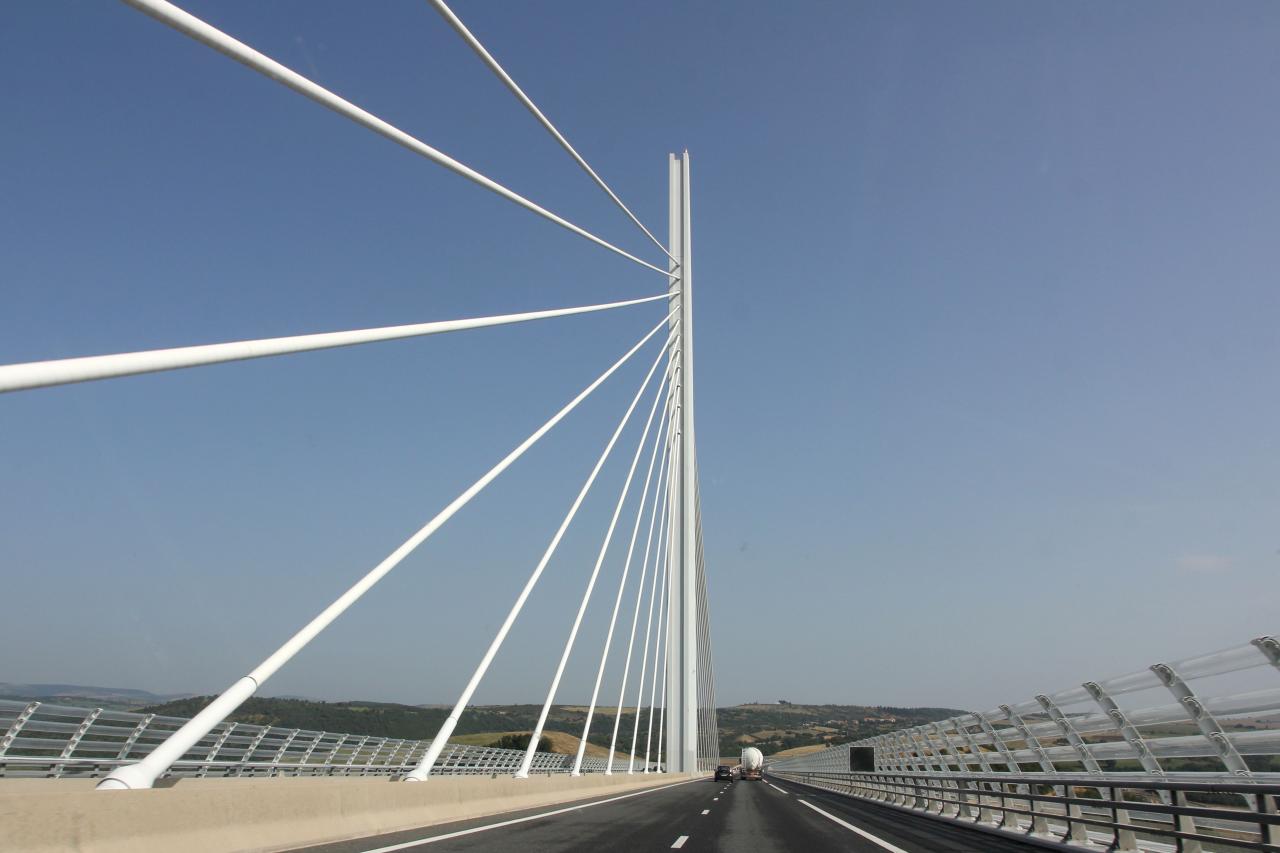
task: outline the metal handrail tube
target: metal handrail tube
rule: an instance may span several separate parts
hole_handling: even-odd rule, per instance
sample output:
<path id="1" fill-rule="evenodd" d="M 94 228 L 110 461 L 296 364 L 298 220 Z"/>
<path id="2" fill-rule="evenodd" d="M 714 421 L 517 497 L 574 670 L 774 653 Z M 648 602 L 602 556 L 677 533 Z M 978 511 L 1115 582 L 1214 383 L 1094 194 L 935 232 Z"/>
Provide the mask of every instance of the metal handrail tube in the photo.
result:
<path id="1" fill-rule="evenodd" d="M 455 14 L 442 0 L 430 0 L 435 9 L 464 40 L 499 79 L 592 179 L 671 261 L 677 261 L 576 150 Z"/>
<path id="2" fill-rule="evenodd" d="M 0 393 L 274 356 L 527 322 L 627 307 L 669 298 L 667 293 L 655 296 L 602 304 L 474 318 L 272 338 L 33 362 L 0 366 Z"/>
<path id="3" fill-rule="evenodd" d="M 182 9 L 164 0 L 123 0 L 128 4 L 185 35 L 274 80 L 342 116 L 540 216 L 594 243 L 651 270 L 673 277 L 669 271 L 648 263 L 542 207 L 398 128 L 366 111 Z"/>
<path id="4" fill-rule="evenodd" d="M 1010 797 L 1004 790 L 1007 774 L 950 774 L 944 779 L 933 773 L 834 773 L 811 771 L 780 771 L 766 767 L 772 774 L 806 785 L 871 800 L 919 814 L 1022 835 L 1032 834 L 1041 841 L 1071 846 L 1089 841 L 1082 828 L 1107 829 L 1111 835 L 1111 849 L 1140 850 L 1138 832 L 1184 843 L 1224 845 L 1231 849 L 1273 850 L 1280 819 L 1275 804 L 1280 794 L 1280 781 L 1274 784 L 1185 782 L 1144 779 L 1122 780 L 1089 774 L 1067 779 L 1063 775 L 1025 774 L 1019 778 L 1029 784 L 1026 790 Z M 1242 794 L 1251 807 L 1238 809 L 1189 805 L 1188 794 Z M 1255 832 L 1257 840 L 1211 834 L 1209 827 L 1195 828 L 1194 818 L 1222 822 L 1231 833 Z M 949 813 L 944 807 L 955 794 L 968 803 L 969 796 L 987 818 L 975 820 L 959 809 Z M 1162 794 L 1161 801 L 1147 802 L 1123 798 L 1126 790 L 1146 790 Z M 1064 793 L 1080 788 L 1097 791 L 1098 798 L 1038 792 L 1039 787 L 1054 791 L 1065 783 Z M 911 790 L 911 806 L 901 796 L 887 797 L 888 790 L 906 785 Z M 986 790 L 984 785 L 999 785 L 997 792 Z M 1017 817 L 1028 817 L 1030 824 L 1019 824 Z M 1136 824 L 1129 812 L 1140 814 Z M 1000 813 L 1000 819 L 991 816 L 992 810 Z"/>
<path id="5" fill-rule="evenodd" d="M 250 673 L 237 681 L 138 763 L 115 771 L 96 787 L 101 790 L 119 790 L 151 787 L 156 778 L 253 694 L 264 682 L 413 551 L 572 411 L 637 352 L 668 322 L 670 314 L 655 326 L 610 367 L 505 457 L 299 631 Z"/>

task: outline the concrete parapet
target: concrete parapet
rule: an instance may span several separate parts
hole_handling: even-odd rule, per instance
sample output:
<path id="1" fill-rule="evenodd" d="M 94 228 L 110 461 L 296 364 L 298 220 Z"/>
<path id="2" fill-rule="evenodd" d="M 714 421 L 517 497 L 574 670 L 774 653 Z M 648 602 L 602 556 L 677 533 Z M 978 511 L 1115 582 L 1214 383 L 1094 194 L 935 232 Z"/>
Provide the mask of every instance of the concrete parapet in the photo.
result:
<path id="1" fill-rule="evenodd" d="M 227 851 L 274 851 L 577 801 L 674 783 L 689 777 L 674 774 L 616 775 L 589 774 L 578 777 L 559 775 L 516 780 L 509 777 L 434 777 L 422 783 L 405 783 L 382 778 L 347 777 L 179 779 L 167 787 L 134 791 L 94 791 L 95 779 L 0 779 L 0 850 L 33 853 L 81 851 L 96 853 L 223 853 Z"/>

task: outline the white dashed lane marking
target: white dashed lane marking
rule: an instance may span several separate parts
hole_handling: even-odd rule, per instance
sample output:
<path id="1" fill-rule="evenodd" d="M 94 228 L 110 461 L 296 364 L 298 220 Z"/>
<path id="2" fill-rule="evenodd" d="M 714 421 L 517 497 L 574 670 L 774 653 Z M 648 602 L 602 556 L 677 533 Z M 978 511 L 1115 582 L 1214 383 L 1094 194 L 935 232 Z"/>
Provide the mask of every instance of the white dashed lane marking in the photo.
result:
<path id="1" fill-rule="evenodd" d="M 705 816 L 705 815 L 709 814 L 709 809 L 705 810 L 702 810 L 701 814 Z"/>
<path id="2" fill-rule="evenodd" d="M 677 838 L 675 842 L 671 845 L 671 849 L 679 849 L 683 847 L 689 836 L 683 835 Z"/>

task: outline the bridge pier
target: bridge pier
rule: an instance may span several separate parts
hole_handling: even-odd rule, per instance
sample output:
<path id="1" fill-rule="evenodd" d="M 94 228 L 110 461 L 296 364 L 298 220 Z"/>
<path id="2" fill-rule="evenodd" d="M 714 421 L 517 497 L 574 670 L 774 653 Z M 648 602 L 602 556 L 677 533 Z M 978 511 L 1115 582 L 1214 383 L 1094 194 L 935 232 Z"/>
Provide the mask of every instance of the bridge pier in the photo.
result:
<path id="1" fill-rule="evenodd" d="M 670 352 L 673 381 L 677 383 L 675 418 L 672 431 L 676 438 L 671 495 L 675 505 L 670 543 L 670 576 L 668 586 L 668 641 L 666 726 L 666 767 L 669 772 L 686 773 L 698 771 L 699 746 L 698 629 L 696 449 L 694 419 L 693 372 L 693 324 L 689 176 L 690 159 L 687 151 L 681 155 L 669 154 L 669 242 L 671 285 L 672 328 L 678 327 L 677 345 Z"/>

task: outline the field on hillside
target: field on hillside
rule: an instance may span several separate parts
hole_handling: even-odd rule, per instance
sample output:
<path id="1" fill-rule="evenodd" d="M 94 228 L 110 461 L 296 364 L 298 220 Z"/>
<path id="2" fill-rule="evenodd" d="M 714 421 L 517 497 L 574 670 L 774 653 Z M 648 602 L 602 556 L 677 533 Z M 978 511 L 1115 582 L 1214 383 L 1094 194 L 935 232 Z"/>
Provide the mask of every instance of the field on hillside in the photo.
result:
<path id="1" fill-rule="evenodd" d="M 491 745 L 504 736 L 511 735 L 530 735 L 532 730 L 527 729 L 520 731 L 510 731 L 453 735 L 449 742 L 481 746 Z M 576 755 L 581 739 L 566 732 L 545 730 L 543 735 L 550 743 L 551 747 L 550 751 L 557 754 Z M 588 742 L 585 753 L 588 757 L 608 758 L 608 749 Z"/>
<path id="2" fill-rule="evenodd" d="M 846 705 L 804 705 L 781 700 L 777 703 L 752 703 L 717 709 L 721 755 L 732 756 L 748 745 L 758 748 L 766 755 L 802 754 L 894 730 L 959 715 L 962 711 L 946 708 L 911 708 Z"/>

